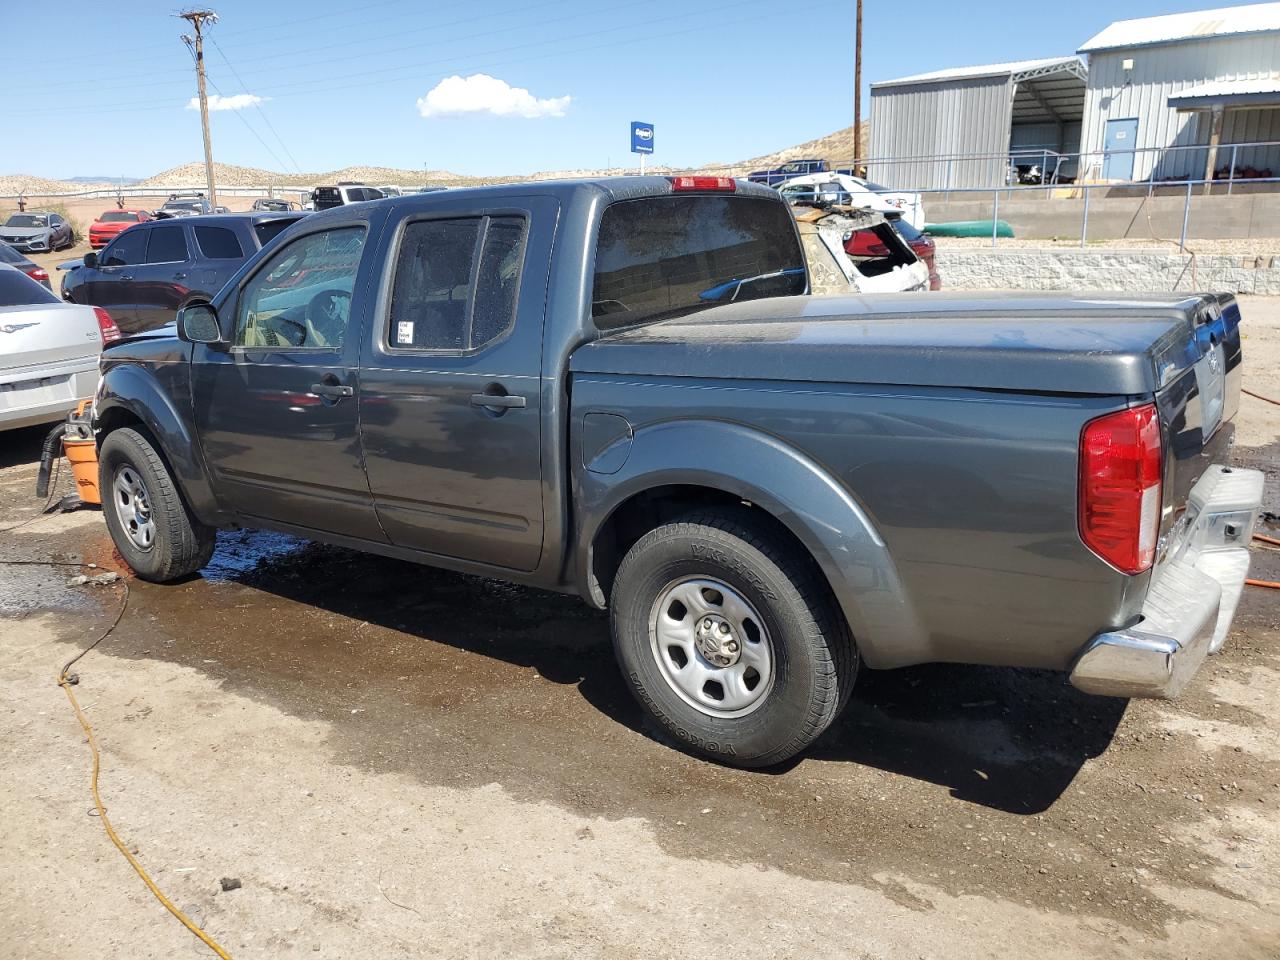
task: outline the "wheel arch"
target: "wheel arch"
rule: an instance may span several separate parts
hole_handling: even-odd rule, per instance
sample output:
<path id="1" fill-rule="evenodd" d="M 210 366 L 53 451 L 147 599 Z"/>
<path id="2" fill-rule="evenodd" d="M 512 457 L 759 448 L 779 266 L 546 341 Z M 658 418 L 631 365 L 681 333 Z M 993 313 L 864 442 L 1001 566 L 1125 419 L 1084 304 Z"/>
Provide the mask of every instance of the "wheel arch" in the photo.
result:
<path id="1" fill-rule="evenodd" d="M 927 642 L 888 548 L 853 495 L 821 465 L 778 438 L 744 426 L 717 421 L 680 420 L 636 429 L 625 463 L 614 475 L 580 471 L 579 534 L 576 546 L 576 575 L 579 592 L 596 606 L 606 606 L 613 576 L 628 546 L 655 525 L 702 505 L 746 504 L 765 523 L 799 545 L 820 570 L 847 621 L 869 666 L 894 666 L 927 659 Z M 690 465 L 690 451 L 696 451 L 698 465 Z"/>
<path id="2" fill-rule="evenodd" d="M 147 373 L 138 367 L 123 365 L 110 368 L 102 378 L 94 409 L 94 429 L 99 451 L 104 439 L 114 430 L 135 425 L 145 428 L 190 509 L 201 522 L 215 526 L 228 521 L 214 495 L 196 439 L 165 390 Z"/>

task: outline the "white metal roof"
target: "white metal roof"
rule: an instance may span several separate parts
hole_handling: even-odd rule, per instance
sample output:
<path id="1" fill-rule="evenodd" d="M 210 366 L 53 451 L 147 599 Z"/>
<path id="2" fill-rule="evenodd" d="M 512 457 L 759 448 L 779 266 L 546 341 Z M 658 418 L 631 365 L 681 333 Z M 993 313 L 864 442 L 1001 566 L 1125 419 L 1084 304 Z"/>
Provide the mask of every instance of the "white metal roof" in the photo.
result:
<path id="1" fill-rule="evenodd" d="M 1247 105 L 1260 102 L 1280 103 L 1280 77 L 1274 75 L 1269 77 L 1214 81 L 1190 87 L 1169 95 L 1168 100 L 1171 106 L 1203 109 L 1215 104 L 1229 104 Z"/>
<path id="2" fill-rule="evenodd" d="M 1110 49 L 1241 34 L 1280 31 L 1280 3 L 1272 2 L 1113 22 L 1079 48 L 1078 54 Z"/>
<path id="3" fill-rule="evenodd" d="M 873 83 L 871 87 L 883 87 L 887 86 L 1014 75 L 1051 70 L 1056 68 L 1083 73 L 1085 67 L 1076 56 L 1069 56 L 964 67 L 952 68 Z M 1280 3 L 1269 5 L 1280 8 Z"/>

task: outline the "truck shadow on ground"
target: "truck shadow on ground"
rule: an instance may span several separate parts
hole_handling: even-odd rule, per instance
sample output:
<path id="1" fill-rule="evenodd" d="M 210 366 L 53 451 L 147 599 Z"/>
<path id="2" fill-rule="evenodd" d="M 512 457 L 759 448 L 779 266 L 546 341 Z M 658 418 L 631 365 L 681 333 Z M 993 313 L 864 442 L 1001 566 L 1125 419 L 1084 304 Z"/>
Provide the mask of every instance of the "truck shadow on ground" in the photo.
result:
<path id="1" fill-rule="evenodd" d="M 813 761 L 861 764 L 946 787 L 959 800 L 1018 814 L 1035 814 L 1050 807 L 1072 781 L 1084 763 L 1106 750 L 1124 713 L 1126 701 L 1086 697 L 1069 686 L 1063 675 L 1044 671 L 934 665 L 882 672 L 864 670 L 845 715 L 804 755 Z M 614 661 L 606 616 L 571 597 L 267 534 L 246 532 L 223 536 L 207 577 L 240 582 L 278 597 L 410 637 L 525 668 L 558 685 L 573 685 L 589 704 L 611 720 L 652 739 L 664 740 L 631 697 Z M 500 701 L 491 698 L 482 664 L 452 662 L 447 682 L 455 688 L 473 684 L 472 695 L 493 705 L 495 723 L 502 723 Z M 570 753 L 581 731 L 556 731 Z M 800 761 L 791 761 L 766 773 L 784 775 Z M 428 689 L 445 678 L 426 676 L 421 683 Z M 299 634 L 296 643 L 313 642 Z"/>

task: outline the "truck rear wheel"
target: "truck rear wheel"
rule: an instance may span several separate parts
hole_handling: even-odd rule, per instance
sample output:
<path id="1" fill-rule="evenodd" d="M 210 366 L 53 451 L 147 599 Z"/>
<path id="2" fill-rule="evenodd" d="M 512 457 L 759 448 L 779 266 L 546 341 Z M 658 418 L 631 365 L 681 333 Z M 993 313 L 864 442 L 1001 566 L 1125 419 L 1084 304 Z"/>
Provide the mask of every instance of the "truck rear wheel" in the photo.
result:
<path id="1" fill-rule="evenodd" d="M 813 562 L 782 537 L 756 524 L 747 508 L 699 512 L 648 532 L 626 554 L 615 578 L 610 605 L 615 650 L 632 691 L 664 731 L 691 749 L 722 762 L 743 767 L 761 767 L 779 763 L 802 751 L 830 725 L 846 701 L 857 671 L 858 655 L 843 619 Z"/>
<path id="2" fill-rule="evenodd" d="M 140 430 L 121 428 L 110 433 L 102 443 L 99 455 L 99 482 L 105 519 L 114 543 L 123 558 L 141 579 L 153 582 L 169 582 L 191 575 L 209 562 L 215 545 L 215 530 L 200 523 L 190 514 L 165 464 L 150 440 Z"/>

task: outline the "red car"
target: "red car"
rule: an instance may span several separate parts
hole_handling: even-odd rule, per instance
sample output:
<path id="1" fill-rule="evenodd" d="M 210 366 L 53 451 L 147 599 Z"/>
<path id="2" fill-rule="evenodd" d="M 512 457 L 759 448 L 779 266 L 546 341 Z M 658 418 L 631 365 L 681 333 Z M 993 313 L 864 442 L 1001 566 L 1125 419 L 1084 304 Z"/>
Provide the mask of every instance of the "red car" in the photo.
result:
<path id="1" fill-rule="evenodd" d="M 911 248 L 918 258 L 926 264 L 929 274 L 929 290 L 934 291 L 941 290 L 941 278 L 936 267 L 936 245 L 933 239 L 900 218 L 895 217 L 889 221 Z M 884 256 L 888 251 L 871 230 L 861 230 L 853 233 L 844 241 L 845 251 L 852 256 Z"/>
<path id="2" fill-rule="evenodd" d="M 89 227 L 89 241 L 92 248 L 96 250 L 105 246 L 120 233 L 133 224 L 150 220 L 152 217 L 149 211 L 138 209 L 118 209 L 104 212 Z"/>

